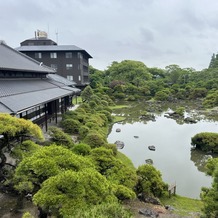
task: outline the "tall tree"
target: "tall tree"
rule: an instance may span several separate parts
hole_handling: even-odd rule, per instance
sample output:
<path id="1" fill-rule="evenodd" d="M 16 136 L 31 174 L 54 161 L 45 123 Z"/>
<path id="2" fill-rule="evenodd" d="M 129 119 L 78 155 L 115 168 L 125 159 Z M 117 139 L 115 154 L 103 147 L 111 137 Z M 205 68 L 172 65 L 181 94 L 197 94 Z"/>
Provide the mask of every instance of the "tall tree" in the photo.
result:
<path id="1" fill-rule="evenodd" d="M 211 58 L 210 65 L 209 63 L 209 68 L 217 68 L 218 66 L 218 54 L 215 55 L 214 53 Z"/>

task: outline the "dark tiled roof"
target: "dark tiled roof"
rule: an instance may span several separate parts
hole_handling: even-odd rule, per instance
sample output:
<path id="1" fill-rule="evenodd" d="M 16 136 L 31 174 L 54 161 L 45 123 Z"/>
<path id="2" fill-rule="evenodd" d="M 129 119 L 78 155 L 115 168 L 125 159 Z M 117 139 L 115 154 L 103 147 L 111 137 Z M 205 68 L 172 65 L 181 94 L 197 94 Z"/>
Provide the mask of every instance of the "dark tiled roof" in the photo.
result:
<path id="1" fill-rule="evenodd" d="M 34 106 L 34 107 L 38 105 L 46 103 L 56 99 L 58 99 L 65 96 L 71 95 L 73 92 L 71 91 L 56 87 L 56 88 L 49 89 L 45 90 L 41 90 L 22 94 L 9 96 L 0 98 L 0 102 L 5 105 L 7 105 L 8 108 L 15 113 L 19 113 L 21 111 L 25 110 Z"/>
<path id="2" fill-rule="evenodd" d="M 12 95 L 16 95 L 28 92 L 30 93 L 31 92 L 48 89 L 56 88 L 58 86 L 54 84 L 47 82 L 50 80 L 46 79 L 0 79 L 0 97 L 10 96 Z M 64 85 L 59 83 L 59 86 L 63 86 Z"/>
<path id="3" fill-rule="evenodd" d="M 4 105 L 1 103 L 0 104 L 0 113 L 9 113 L 9 114 L 13 112 L 14 111 L 12 111 Z"/>
<path id="4" fill-rule="evenodd" d="M 4 42 L 0 41 L 0 70 L 6 70 L 25 71 L 29 72 L 48 73 L 55 73 L 55 71 L 53 69 L 46 66 L 39 64 L 41 63 L 13 49 L 5 44 Z"/>
<path id="5" fill-rule="evenodd" d="M 21 46 L 15 49 L 22 52 L 35 51 L 53 51 L 51 52 L 60 51 L 79 51 L 84 52 L 90 57 L 88 58 L 92 58 L 92 56 L 83 49 L 78 47 L 74 45 L 46 45 L 38 46 L 35 45 L 31 46 Z"/>
<path id="6" fill-rule="evenodd" d="M 47 78 L 53 79 L 52 80 L 60 82 L 67 86 L 73 86 L 77 84 L 73 81 L 71 81 L 57 74 L 49 74 L 48 73 Z"/>

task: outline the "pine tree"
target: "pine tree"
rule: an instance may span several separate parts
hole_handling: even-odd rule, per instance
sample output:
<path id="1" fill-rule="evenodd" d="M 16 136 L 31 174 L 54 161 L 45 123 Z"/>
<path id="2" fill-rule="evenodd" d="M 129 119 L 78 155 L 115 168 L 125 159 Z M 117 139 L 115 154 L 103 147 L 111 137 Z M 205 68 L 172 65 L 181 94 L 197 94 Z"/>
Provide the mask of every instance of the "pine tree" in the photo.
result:
<path id="1" fill-rule="evenodd" d="M 218 68 L 218 54 L 215 55 L 213 52 L 213 55 L 212 55 L 210 63 L 208 68 L 210 69 L 213 68 Z"/>

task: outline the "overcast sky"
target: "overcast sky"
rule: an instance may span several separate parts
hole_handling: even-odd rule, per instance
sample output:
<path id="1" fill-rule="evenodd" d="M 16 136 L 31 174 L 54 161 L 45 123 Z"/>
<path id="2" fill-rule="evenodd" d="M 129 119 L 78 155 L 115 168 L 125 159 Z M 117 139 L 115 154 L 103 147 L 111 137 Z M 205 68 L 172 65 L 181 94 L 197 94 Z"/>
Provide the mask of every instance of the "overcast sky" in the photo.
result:
<path id="1" fill-rule="evenodd" d="M 87 51 L 94 58 L 89 61 L 94 68 L 105 70 L 113 61 L 132 60 L 138 60 L 143 62 L 149 67 L 158 67 L 163 68 L 171 64 L 178 64 L 181 68 L 191 67 L 197 70 L 201 70 L 208 67 L 212 54 L 218 51 L 218 0 L 6 0 L 0 0 L 1 13 L 0 14 L 0 40 L 4 40 L 10 47 L 18 47 L 23 40 L 34 37 L 34 32 L 38 29 L 48 32 L 50 38 L 62 45 L 73 44 Z"/>

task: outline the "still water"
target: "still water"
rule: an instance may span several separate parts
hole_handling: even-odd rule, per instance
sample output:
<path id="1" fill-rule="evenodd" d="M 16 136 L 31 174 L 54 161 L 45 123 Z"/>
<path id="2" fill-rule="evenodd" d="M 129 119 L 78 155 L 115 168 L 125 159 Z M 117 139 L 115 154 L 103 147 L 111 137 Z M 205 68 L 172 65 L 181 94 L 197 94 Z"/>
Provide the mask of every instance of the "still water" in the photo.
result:
<path id="1" fill-rule="evenodd" d="M 206 176 L 204 172 L 204 166 L 205 160 L 208 156 L 201 152 L 195 150 L 191 150 L 191 137 L 200 132 L 218 132 L 218 122 L 211 122 L 202 120 L 195 124 L 185 124 L 179 125 L 175 120 L 164 117 L 164 114 L 157 116 L 155 122 L 150 121 L 146 123 L 142 122 L 122 123 L 115 123 L 108 137 L 108 142 L 113 143 L 118 140 L 125 142 L 125 147 L 120 151 L 129 157 L 136 167 L 145 163 L 146 159 L 153 159 L 153 164 L 157 169 L 161 171 L 163 180 L 168 183 L 171 184 L 176 182 L 177 188 L 177 194 L 193 198 L 199 199 L 200 191 L 202 186 L 211 187 L 212 178 L 210 176 Z M 149 145 L 154 145 L 157 149 L 151 152 L 148 148 Z M 117 127 L 121 129 L 121 132 L 116 132 Z"/>

